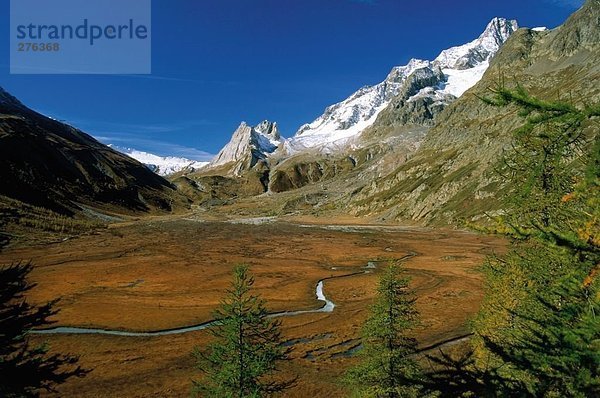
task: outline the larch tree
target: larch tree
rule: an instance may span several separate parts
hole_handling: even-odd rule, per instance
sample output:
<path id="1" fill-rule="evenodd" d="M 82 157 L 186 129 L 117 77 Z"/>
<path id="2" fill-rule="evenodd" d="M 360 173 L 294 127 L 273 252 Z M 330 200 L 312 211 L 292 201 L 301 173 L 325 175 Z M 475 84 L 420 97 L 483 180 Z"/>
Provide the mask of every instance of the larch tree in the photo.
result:
<path id="1" fill-rule="evenodd" d="M 511 242 L 508 253 L 489 258 L 484 268 L 486 276 L 486 296 L 480 312 L 474 323 L 476 363 L 490 396 L 557 397 L 579 397 L 600 396 L 600 285 L 598 271 L 600 264 L 599 223 L 600 151 L 598 121 L 600 106 L 579 108 L 566 102 L 546 102 L 531 96 L 520 86 L 513 91 L 500 86 L 486 102 L 494 106 L 515 107 L 526 122 L 514 134 L 512 147 L 503 158 L 502 169 L 511 192 L 505 207 L 506 214 L 498 220 L 499 229 Z"/>
<path id="2" fill-rule="evenodd" d="M 281 322 L 270 317 L 265 305 L 265 301 L 252 292 L 254 278 L 250 275 L 247 265 L 235 267 L 233 282 L 215 315 L 216 325 L 209 331 L 215 339 L 206 350 L 196 349 L 194 353 L 197 359 L 199 368 L 205 376 L 194 382 L 193 392 L 212 397 L 261 397 L 276 394 L 288 388 L 294 381 L 275 377 L 278 363 L 288 359 L 289 349 L 282 345 Z"/>
<path id="3" fill-rule="evenodd" d="M 390 263 L 380 277 L 375 302 L 372 306 L 370 314 L 363 327 L 362 336 L 362 349 L 359 353 L 359 363 L 348 372 L 345 379 L 350 384 L 356 396 L 365 397 L 387 397 L 391 398 L 410 397 L 424 397 L 419 382 L 422 373 L 415 359 L 417 348 L 417 341 L 409 334 L 418 323 L 418 313 L 415 307 L 415 299 L 409 288 L 409 279 L 403 276 L 403 271 L 400 263 Z"/>

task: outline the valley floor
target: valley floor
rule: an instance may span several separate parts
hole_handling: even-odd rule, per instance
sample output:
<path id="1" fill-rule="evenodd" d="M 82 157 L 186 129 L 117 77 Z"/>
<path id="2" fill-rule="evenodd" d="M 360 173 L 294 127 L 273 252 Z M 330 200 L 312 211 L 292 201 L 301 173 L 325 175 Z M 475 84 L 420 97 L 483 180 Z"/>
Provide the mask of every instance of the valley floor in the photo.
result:
<path id="1" fill-rule="evenodd" d="M 477 269 L 486 254 L 503 249 L 503 242 L 494 238 L 453 230 L 377 225 L 315 223 L 299 220 L 252 219 L 230 222 L 208 221 L 190 217 L 148 219 L 112 225 L 108 229 L 50 245 L 10 247 L 0 255 L 0 263 L 31 259 L 35 265 L 31 280 L 39 285 L 30 294 L 30 301 L 43 302 L 61 296 L 56 325 L 136 331 L 156 331 L 198 324 L 208 321 L 229 283 L 232 267 L 240 263 L 248 264 L 256 278 L 257 290 L 267 301 L 272 312 L 318 308 L 323 304 L 315 298 L 315 285 L 321 279 L 357 273 L 353 276 L 326 280 L 325 295 L 337 305 L 332 313 L 311 313 L 282 318 L 284 337 L 294 349 L 291 361 L 283 365 L 284 374 L 299 376 L 298 384 L 285 395 L 291 397 L 322 396 L 335 397 L 347 394 L 338 378 L 354 360 L 361 324 L 365 318 L 376 287 L 378 270 L 390 259 L 398 259 L 415 254 L 404 262 L 418 297 L 417 304 L 423 324 L 416 334 L 422 347 L 466 335 L 466 322 L 477 310 L 482 297 L 482 281 Z M 206 330 L 169 336 L 149 337 L 128 337 L 97 335 L 48 335 L 32 337 L 37 341 L 48 341 L 53 350 L 80 355 L 82 365 L 93 370 L 87 377 L 70 381 L 58 389 L 62 397 L 179 397 L 189 395 L 192 380 L 198 376 L 191 353 L 195 346 L 204 346 L 210 337 Z"/>

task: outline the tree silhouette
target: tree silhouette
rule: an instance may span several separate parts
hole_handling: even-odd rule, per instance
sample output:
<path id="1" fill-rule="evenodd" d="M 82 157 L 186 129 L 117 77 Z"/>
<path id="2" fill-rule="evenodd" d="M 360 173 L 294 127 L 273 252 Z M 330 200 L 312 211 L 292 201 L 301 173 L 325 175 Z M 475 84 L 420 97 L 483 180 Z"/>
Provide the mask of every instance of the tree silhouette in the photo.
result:
<path id="1" fill-rule="evenodd" d="M 47 345 L 32 346 L 29 341 L 29 333 L 32 329 L 46 326 L 52 323 L 49 319 L 59 311 L 54 308 L 58 300 L 39 306 L 30 305 L 25 298 L 25 294 L 36 285 L 28 283 L 27 276 L 32 270 L 32 263 L 18 263 L 0 267 L 0 397 L 37 397 L 41 390 L 54 391 L 55 386 L 74 376 L 82 377 L 89 372 L 77 365 L 78 358 L 74 356 L 57 354 L 50 354 Z"/>

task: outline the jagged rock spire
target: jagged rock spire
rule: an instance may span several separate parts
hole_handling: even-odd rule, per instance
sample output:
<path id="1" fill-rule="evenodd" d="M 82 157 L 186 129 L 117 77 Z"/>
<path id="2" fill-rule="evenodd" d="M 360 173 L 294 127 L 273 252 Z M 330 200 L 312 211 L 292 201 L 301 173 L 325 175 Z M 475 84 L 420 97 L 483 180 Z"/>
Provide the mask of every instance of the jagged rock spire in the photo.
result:
<path id="1" fill-rule="evenodd" d="M 231 139 L 210 163 L 207 168 L 212 168 L 232 163 L 243 162 L 238 168 L 236 165 L 234 174 L 238 174 L 244 169 L 252 168 L 259 160 L 264 160 L 279 147 L 281 137 L 278 127 L 276 123 L 265 120 L 259 124 L 253 127 L 243 121 L 233 134 Z"/>

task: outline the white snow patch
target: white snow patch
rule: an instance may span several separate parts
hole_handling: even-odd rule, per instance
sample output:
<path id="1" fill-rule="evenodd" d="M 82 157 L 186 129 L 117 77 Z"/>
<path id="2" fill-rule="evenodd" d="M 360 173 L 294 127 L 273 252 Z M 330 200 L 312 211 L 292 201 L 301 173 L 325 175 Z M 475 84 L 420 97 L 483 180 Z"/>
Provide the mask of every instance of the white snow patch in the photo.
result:
<path id="1" fill-rule="evenodd" d="M 121 148 L 117 146 L 109 145 L 112 148 L 127 155 L 145 165 L 153 171 L 160 175 L 164 176 L 176 173 L 183 170 L 188 169 L 191 171 L 199 169 L 206 166 L 209 162 L 196 161 L 181 157 L 176 157 L 170 156 L 164 157 L 130 148 Z"/>
<path id="2" fill-rule="evenodd" d="M 486 61 L 472 68 L 463 70 L 447 69 L 443 69 L 443 73 L 447 76 L 447 81 L 444 88 L 439 92 L 446 94 L 451 94 L 458 98 L 464 94 L 469 89 L 475 85 L 482 77 L 489 66 L 489 62 Z"/>
<path id="3" fill-rule="evenodd" d="M 288 153 L 294 153 L 311 148 L 321 146 L 322 152 L 329 153 L 345 145 L 351 139 L 359 134 L 374 123 L 379 113 L 389 104 L 385 103 L 373 109 L 372 114 L 368 119 L 359 119 L 357 122 L 346 129 L 340 129 L 333 123 L 323 123 L 312 128 L 303 133 L 285 141 L 284 145 Z"/>

